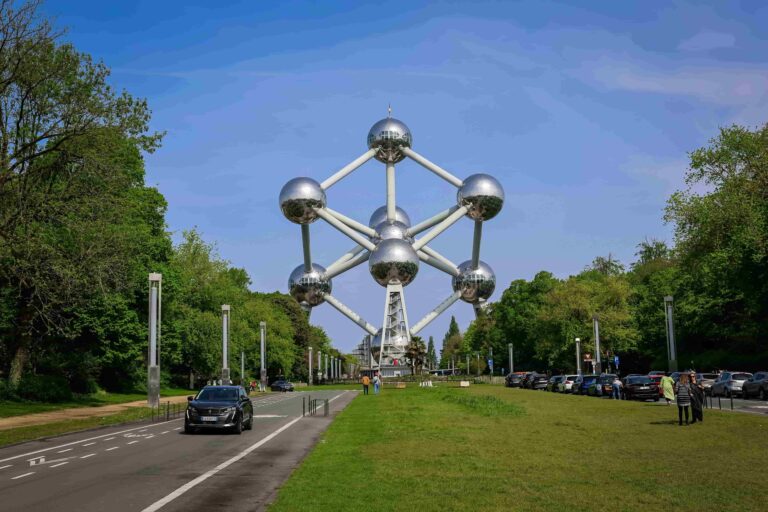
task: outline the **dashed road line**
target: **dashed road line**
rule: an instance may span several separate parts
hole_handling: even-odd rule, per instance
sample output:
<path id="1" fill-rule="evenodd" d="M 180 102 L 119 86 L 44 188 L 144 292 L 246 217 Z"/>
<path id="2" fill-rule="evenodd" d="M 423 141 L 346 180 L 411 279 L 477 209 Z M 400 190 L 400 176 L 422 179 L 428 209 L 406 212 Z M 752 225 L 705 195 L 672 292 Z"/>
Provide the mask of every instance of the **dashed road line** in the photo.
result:
<path id="1" fill-rule="evenodd" d="M 29 472 L 24 474 L 16 476 L 17 477 L 12 477 L 11 480 L 14 480 L 22 478 L 35 474 L 35 472 Z"/>
<path id="2" fill-rule="evenodd" d="M 88 454 L 80 457 L 80 459 L 85 459 L 93 456 L 97 454 L 94 453 L 90 453 L 92 454 Z"/>
<path id="3" fill-rule="evenodd" d="M 55 452 L 58 453 L 64 453 L 70 451 L 74 450 L 72 449 L 74 448 L 69 448 Z"/>
<path id="4" fill-rule="evenodd" d="M 165 434 L 166 434 L 170 432 L 171 431 L 164 431 L 160 433 L 162 434 L 160 435 Z"/>
<path id="5" fill-rule="evenodd" d="M 135 441 L 131 441 L 125 444 L 129 445 L 134 444 L 140 442 L 137 440 L 133 440 Z"/>
<path id="6" fill-rule="evenodd" d="M 182 428 L 180 427 L 176 427 L 178 428 L 174 428 L 173 430 L 179 430 Z"/>
<path id="7" fill-rule="evenodd" d="M 63 462 L 50 466 L 52 468 L 58 467 L 69 463 L 70 462 L 66 461 L 64 462 Z"/>
<path id="8" fill-rule="evenodd" d="M 0 467 L 0 470 L 8 468 L 14 466 L 11 464 L 7 465 L 5 465 Z"/>
<path id="9" fill-rule="evenodd" d="M 108 441 L 113 440 L 115 439 L 114 435 L 113 437 L 111 437 L 104 439 L 104 441 Z"/>
<path id="10" fill-rule="evenodd" d="M 114 446 L 116 447 L 112 447 L 105 450 L 106 451 L 110 451 L 115 450 L 119 448 L 118 446 Z"/>
<path id="11" fill-rule="evenodd" d="M 91 442 L 89 443 L 84 444 L 81 446 L 85 447 L 90 446 L 96 444 L 95 442 Z"/>

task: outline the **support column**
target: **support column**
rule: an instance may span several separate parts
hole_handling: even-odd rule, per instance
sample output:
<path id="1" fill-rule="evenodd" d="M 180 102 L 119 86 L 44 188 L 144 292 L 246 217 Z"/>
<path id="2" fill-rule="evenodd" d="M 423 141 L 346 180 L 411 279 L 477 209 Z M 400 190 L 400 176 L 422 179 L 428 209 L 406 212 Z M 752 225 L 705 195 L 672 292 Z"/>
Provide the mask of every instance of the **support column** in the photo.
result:
<path id="1" fill-rule="evenodd" d="M 313 351 L 312 346 L 308 347 L 308 385 L 312 386 L 313 382 L 312 364 L 313 360 Z"/>
<path id="2" fill-rule="evenodd" d="M 262 388 L 262 390 L 266 391 L 268 383 L 267 367 L 266 344 L 266 322 L 262 321 L 261 320 L 260 324 L 260 381 Z"/>
<path id="3" fill-rule="evenodd" d="M 387 218 L 390 222 L 396 220 L 396 203 L 395 180 L 395 170 L 394 163 L 388 162 L 386 165 L 386 179 L 387 195 L 386 199 L 387 213 Z"/>
<path id="4" fill-rule="evenodd" d="M 230 381 L 229 356 L 228 352 L 229 338 L 229 329 L 230 305 L 221 305 L 222 315 L 222 365 L 221 376 L 222 384 L 228 385 Z"/>
<path id="5" fill-rule="evenodd" d="M 149 273 L 149 342 L 148 365 L 148 391 L 147 402 L 150 407 L 158 407 L 160 403 L 160 366 L 159 347 L 161 311 L 161 297 L 162 275 L 158 273 Z"/>
<path id="6" fill-rule="evenodd" d="M 599 374 L 602 373 L 601 357 L 600 350 L 599 327 L 599 320 L 598 315 L 593 315 L 593 323 L 595 342 L 595 373 Z"/>

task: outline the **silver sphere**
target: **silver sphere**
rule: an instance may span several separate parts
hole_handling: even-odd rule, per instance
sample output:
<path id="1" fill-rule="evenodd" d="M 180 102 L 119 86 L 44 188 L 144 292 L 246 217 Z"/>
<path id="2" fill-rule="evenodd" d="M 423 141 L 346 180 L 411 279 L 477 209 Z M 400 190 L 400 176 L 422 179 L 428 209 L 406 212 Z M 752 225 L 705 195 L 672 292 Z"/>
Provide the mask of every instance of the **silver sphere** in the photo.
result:
<path id="1" fill-rule="evenodd" d="M 318 264 L 312 264 L 312 271 L 306 272 L 303 264 L 294 269 L 290 275 L 288 284 L 290 294 L 300 303 L 304 302 L 311 307 L 316 306 L 324 302 L 324 294 L 332 292 L 332 280 L 326 277 L 326 269 Z"/>
<path id="2" fill-rule="evenodd" d="M 387 208 L 386 205 L 376 209 L 371 216 L 369 222 L 369 227 L 376 229 L 376 227 L 387 220 Z M 401 208 L 396 206 L 395 220 L 403 224 L 407 227 L 411 227 L 411 221 L 409 215 Z"/>
<path id="3" fill-rule="evenodd" d="M 495 288 L 496 280 L 495 274 L 489 265 L 482 261 L 480 261 L 477 269 L 473 269 L 471 259 L 462 263 L 458 267 L 459 275 L 452 278 L 452 286 L 454 291 L 462 292 L 460 298 L 464 301 L 471 304 L 475 304 L 486 301 L 493 293 Z"/>
<path id="4" fill-rule="evenodd" d="M 409 227 L 399 221 L 384 221 L 375 227 L 376 235 L 370 238 L 374 244 L 379 244 L 382 240 L 393 239 L 399 239 L 407 241 L 409 244 L 413 242 L 413 238 L 405 235 Z"/>
<path id="5" fill-rule="evenodd" d="M 382 329 L 379 329 L 376 335 L 371 338 L 371 345 L 370 343 L 371 354 L 375 361 L 381 364 L 385 363 L 380 360 L 383 341 Z M 391 334 L 387 341 L 388 346 L 394 345 L 400 347 L 405 347 L 408 345 L 409 341 L 408 337 L 403 333 L 399 331 L 396 331 Z"/>
<path id="6" fill-rule="evenodd" d="M 404 123 L 394 118 L 389 117 L 379 121 L 373 125 L 369 131 L 367 138 L 367 144 L 370 149 L 380 149 L 375 156 L 378 161 L 396 163 L 403 160 L 405 156 L 399 148 L 406 147 L 410 148 L 412 144 L 412 137 L 409 129 Z"/>
<path id="7" fill-rule="evenodd" d="M 416 252 L 409 243 L 401 239 L 393 239 L 381 240 L 370 254 L 369 261 L 369 270 L 376 282 L 383 286 L 398 283 L 405 286 L 412 282 L 418 272 L 419 266 L 419 259 Z"/>
<path id="8" fill-rule="evenodd" d="M 459 206 L 468 206 L 469 210 L 467 216 L 474 220 L 484 221 L 492 218 L 498 214 L 502 208 L 505 196 L 502 186 L 496 179 L 489 175 L 485 174 L 474 174 L 465 179 L 457 195 L 457 201 Z"/>
<path id="9" fill-rule="evenodd" d="M 314 208 L 324 208 L 327 203 L 326 194 L 318 182 L 310 178 L 302 177 L 291 179 L 286 183 L 281 190 L 279 197 L 280 208 L 287 219 L 298 224 L 308 224 L 317 220 L 317 214 Z"/>

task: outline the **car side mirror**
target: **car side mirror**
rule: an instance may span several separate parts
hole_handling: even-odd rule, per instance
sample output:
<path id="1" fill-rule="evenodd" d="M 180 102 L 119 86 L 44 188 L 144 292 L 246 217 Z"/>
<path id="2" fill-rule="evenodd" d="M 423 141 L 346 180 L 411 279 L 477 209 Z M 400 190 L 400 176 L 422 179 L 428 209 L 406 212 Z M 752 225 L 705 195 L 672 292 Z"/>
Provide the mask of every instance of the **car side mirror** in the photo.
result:
<path id="1" fill-rule="evenodd" d="M 194 396 L 187 396 L 187 400 L 190 402 L 194 400 Z"/>

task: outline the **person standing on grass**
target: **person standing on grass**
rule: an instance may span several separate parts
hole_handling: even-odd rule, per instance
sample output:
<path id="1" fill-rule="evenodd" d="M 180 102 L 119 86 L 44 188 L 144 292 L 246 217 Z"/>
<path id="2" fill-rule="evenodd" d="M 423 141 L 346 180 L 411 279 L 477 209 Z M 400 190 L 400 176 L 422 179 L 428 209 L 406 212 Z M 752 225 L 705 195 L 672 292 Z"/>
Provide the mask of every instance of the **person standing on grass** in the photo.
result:
<path id="1" fill-rule="evenodd" d="M 674 390 L 677 397 L 679 423 L 680 427 L 683 423 L 683 413 L 685 416 L 685 424 L 689 425 L 689 407 L 691 403 L 691 389 L 689 383 L 689 378 L 687 374 L 681 374 L 678 383 L 675 385 Z"/>
<path id="2" fill-rule="evenodd" d="M 695 372 L 691 372 L 690 377 L 691 402 L 692 420 L 692 424 L 698 421 L 703 422 L 703 414 L 704 400 L 705 400 L 703 387 L 697 380 Z"/>
<path id="3" fill-rule="evenodd" d="M 362 379 L 361 379 L 363 387 L 363 391 L 364 395 L 368 395 L 369 393 L 370 378 L 366 375 L 363 375 Z"/>
<path id="4" fill-rule="evenodd" d="M 616 399 L 617 400 L 621 399 L 621 393 L 622 383 L 617 374 L 614 379 L 612 383 L 612 399 Z"/>
<path id="5" fill-rule="evenodd" d="M 380 383 L 380 378 L 378 373 L 377 372 L 374 376 L 373 380 L 374 388 L 374 394 L 378 394 L 379 393 Z"/>
<path id="6" fill-rule="evenodd" d="M 674 385 L 674 380 L 670 376 L 664 375 L 660 381 L 660 386 L 662 389 L 664 397 L 667 401 L 667 405 L 670 405 L 675 396 Z"/>

